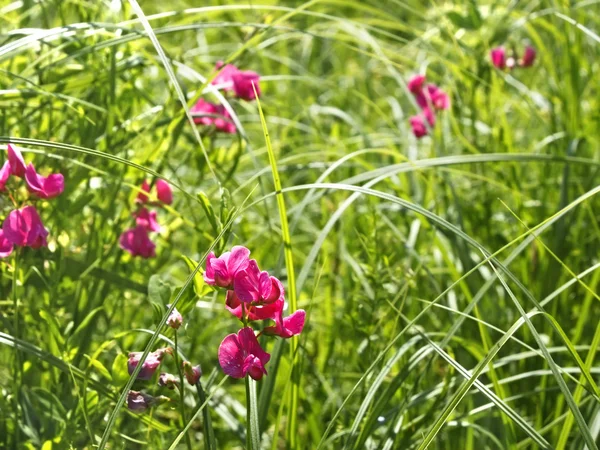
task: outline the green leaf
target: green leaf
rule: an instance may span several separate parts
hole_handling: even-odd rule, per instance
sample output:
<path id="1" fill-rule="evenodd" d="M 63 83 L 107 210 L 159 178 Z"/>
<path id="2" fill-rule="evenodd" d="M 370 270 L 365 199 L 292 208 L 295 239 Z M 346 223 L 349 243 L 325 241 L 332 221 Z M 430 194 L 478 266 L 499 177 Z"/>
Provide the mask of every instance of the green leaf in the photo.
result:
<path id="1" fill-rule="evenodd" d="M 112 376 L 113 381 L 115 385 L 121 385 L 127 382 L 129 375 L 127 367 L 128 357 L 123 353 L 119 353 L 114 359 L 111 370 Z"/>
<path id="2" fill-rule="evenodd" d="M 203 275 L 204 271 L 201 267 L 194 277 L 193 282 L 194 291 L 198 297 L 202 297 L 207 295 L 214 290 L 211 287 L 205 283 Z M 199 263 L 186 256 L 182 254 L 182 256 L 191 274 Z"/>
<path id="3" fill-rule="evenodd" d="M 209 199 L 204 192 L 200 192 L 197 194 L 201 205 L 216 235 L 220 232 L 220 225 L 219 220 L 216 216 Z"/>
<path id="4" fill-rule="evenodd" d="M 162 280 L 158 275 L 151 275 L 148 286 L 148 296 L 150 301 L 155 302 L 161 305 L 165 305 L 169 303 L 171 297 L 171 293 L 172 289 L 170 285 Z"/>

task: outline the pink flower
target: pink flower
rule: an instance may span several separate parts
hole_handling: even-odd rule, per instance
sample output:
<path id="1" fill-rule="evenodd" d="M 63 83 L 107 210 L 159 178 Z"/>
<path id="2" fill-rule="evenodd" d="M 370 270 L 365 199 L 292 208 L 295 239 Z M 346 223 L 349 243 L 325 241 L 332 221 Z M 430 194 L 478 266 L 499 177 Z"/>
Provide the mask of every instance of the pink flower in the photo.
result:
<path id="1" fill-rule="evenodd" d="M 172 349 L 168 348 L 164 349 L 160 349 L 154 352 L 150 352 L 147 357 L 142 366 L 142 368 L 138 374 L 137 379 L 140 380 L 150 380 L 161 363 L 165 353 L 172 354 Z M 143 352 L 129 352 L 128 367 L 128 372 L 131 376 L 139 363 Z"/>
<path id="2" fill-rule="evenodd" d="M 531 46 L 527 46 L 525 49 L 524 54 L 519 64 L 523 67 L 528 67 L 532 66 L 534 62 L 536 57 L 536 53 L 535 49 Z"/>
<path id="3" fill-rule="evenodd" d="M 218 74 L 213 80 L 211 84 L 219 86 L 222 90 L 227 91 L 231 91 L 234 89 L 233 84 L 233 79 L 235 75 L 239 73 L 239 69 L 235 66 L 231 64 L 224 65 L 223 61 L 218 61 L 215 66 L 216 70 L 221 70 Z"/>
<path id="4" fill-rule="evenodd" d="M 167 320 L 166 324 L 170 327 L 174 329 L 179 329 L 183 322 L 183 318 L 181 314 L 175 307 L 167 319 Z M 168 309 L 172 305 L 167 305 Z"/>
<path id="5" fill-rule="evenodd" d="M 231 120 L 231 116 L 227 110 L 222 105 L 218 105 L 205 101 L 201 98 L 190 110 L 190 112 L 194 118 L 194 123 L 208 126 L 213 125 L 215 126 L 216 130 L 233 135 L 236 131 L 235 126 Z"/>
<path id="6" fill-rule="evenodd" d="M 225 374 L 234 378 L 243 378 L 247 375 L 256 380 L 260 380 L 267 372 L 264 366 L 269 362 L 270 355 L 261 348 L 251 327 L 245 327 L 236 334 L 231 334 L 225 337 L 219 347 L 218 356 L 221 367 Z"/>
<path id="7" fill-rule="evenodd" d="M 432 111 L 428 108 L 424 108 L 422 114 L 417 115 L 410 118 L 410 123 L 414 134 L 418 139 L 428 134 L 428 129 L 425 122 L 427 120 L 431 128 L 435 123 L 435 117 Z"/>
<path id="8" fill-rule="evenodd" d="M 147 208 L 143 207 L 133 215 L 136 220 L 136 224 L 144 228 L 150 232 L 160 232 L 161 228 L 157 221 L 157 211 L 149 211 Z"/>
<path id="9" fill-rule="evenodd" d="M 148 200 L 147 192 L 148 194 L 150 191 L 150 186 L 147 180 L 145 178 L 140 188 L 141 189 L 136 198 L 136 202 L 139 203 L 146 203 Z"/>
<path id="10" fill-rule="evenodd" d="M 245 269 L 248 265 L 250 251 L 246 248 L 242 246 L 234 246 L 230 252 L 225 252 L 217 259 L 212 251 L 207 257 L 206 268 L 204 275 L 205 282 L 210 285 L 229 289 L 233 286 L 234 278 L 238 271 Z"/>
<path id="11" fill-rule="evenodd" d="M 189 361 L 183 361 L 182 366 L 186 379 L 190 385 L 196 385 L 201 377 L 202 373 L 200 365 L 193 366 Z"/>
<path id="12" fill-rule="evenodd" d="M 278 317 L 274 320 L 277 322 L 275 326 L 266 327 L 263 331 L 264 334 L 271 335 L 276 335 L 285 338 L 289 338 L 295 335 L 299 335 L 303 329 L 305 321 L 305 311 L 300 309 L 291 314 L 291 315 L 284 318 L 282 316 L 282 311 L 279 312 Z"/>
<path id="13" fill-rule="evenodd" d="M 434 84 L 428 84 L 427 88 L 430 100 L 433 107 L 437 110 L 445 110 L 449 108 L 450 102 L 449 97 L 444 91 Z"/>
<path id="14" fill-rule="evenodd" d="M 46 239 L 48 232 L 45 228 L 37 211 L 34 206 L 27 206 L 23 208 L 11 211 L 5 220 L 2 227 L 4 238 L 13 245 L 20 246 L 28 246 L 33 248 L 37 248 L 48 245 Z"/>
<path id="15" fill-rule="evenodd" d="M 173 390 L 179 384 L 177 379 L 173 374 L 165 373 L 160 373 L 158 381 L 158 385 L 162 387 L 166 387 L 171 390 Z"/>
<path id="16" fill-rule="evenodd" d="M 61 194 L 64 190 L 64 178 L 62 174 L 51 174 L 47 177 L 38 174 L 31 162 L 27 167 L 25 173 L 25 178 L 29 190 L 39 197 L 45 199 L 53 198 Z"/>
<path id="17" fill-rule="evenodd" d="M 250 260 L 246 268 L 238 271 L 235 276 L 234 281 L 234 291 L 240 301 L 245 302 L 268 303 L 272 303 L 284 296 L 284 290 L 282 284 L 277 278 L 270 276 L 268 272 L 260 270 L 255 260 Z"/>
<path id="18" fill-rule="evenodd" d="M 13 249 L 13 244 L 5 237 L 4 232 L 1 228 L 0 230 L 0 258 L 4 258 L 9 256 L 12 253 Z"/>
<path id="19" fill-rule="evenodd" d="M 170 401 L 169 397 L 162 396 L 156 397 L 140 392 L 132 390 L 128 392 L 127 401 L 127 406 L 129 410 L 136 412 L 142 412 L 153 406 L 158 405 L 162 403 Z"/>
<path id="20" fill-rule="evenodd" d="M 150 258 L 155 256 L 155 245 L 149 238 L 147 229 L 141 225 L 137 225 L 135 228 L 129 229 L 121 234 L 119 242 L 121 248 L 129 253 L 133 256 L 140 256 L 144 258 Z"/>
<path id="21" fill-rule="evenodd" d="M 6 161 L 0 170 L 0 191 L 4 192 L 5 190 L 6 192 L 6 184 L 11 174 L 11 166 L 9 161 Z"/>
<path id="22" fill-rule="evenodd" d="M 490 55 L 492 63 L 494 66 L 502 70 L 506 68 L 506 52 L 504 47 L 500 46 L 495 48 L 491 50 Z"/>
<path id="23" fill-rule="evenodd" d="M 251 71 L 240 71 L 233 75 L 233 85 L 234 91 L 237 97 L 248 101 L 253 100 L 258 96 L 260 97 L 261 93 L 259 83 L 260 76 L 255 72 Z M 254 90 L 256 90 L 256 95 L 254 91 Z"/>
<path id="24" fill-rule="evenodd" d="M 10 164 L 11 170 L 11 174 L 12 174 L 18 177 L 23 177 L 25 173 L 26 167 L 23 157 L 19 150 L 15 148 L 9 143 L 7 147 L 8 149 L 8 160 Z"/>
<path id="25" fill-rule="evenodd" d="M 242 308 L 242 303 L 232 289 L 227 292 L 225 308 L 239 319 L 243 321 L 242 313 L 242 309 L 244 310 L 247 320 L 251 321 L 271 319 L 275 320 L 283 309 L 284 303 L 283 297 L 272 303 L 258 305 L 251 303 L 244 303 L 244 308 Z"/>
<path id="26" fill-rule="evenodd" d="M 169 184 L 165 180 L 159 179 L 156 183 L 157 196 L 158 200 L 165 204 L 170 205 L 173 200 L 173 196 L 172 191 Z"/>
<path id="27" fill-rule="evenodd" d="M 423 75 L 415 75 L 409 80 L 408 85 L 408 89 L 414 94 L 418 94 L 422 92 L 423 87 L 426 80 L 426 77 Z"/>

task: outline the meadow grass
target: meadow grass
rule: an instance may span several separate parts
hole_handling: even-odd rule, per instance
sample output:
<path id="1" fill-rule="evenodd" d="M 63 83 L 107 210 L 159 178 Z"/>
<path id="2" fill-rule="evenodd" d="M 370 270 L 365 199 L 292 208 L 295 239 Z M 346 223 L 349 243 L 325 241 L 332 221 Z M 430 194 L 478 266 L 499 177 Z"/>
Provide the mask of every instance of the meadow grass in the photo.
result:
<path id="1" fill-rule="evenodd" d="M 311 449 L 598 449 L 600 428 L 599 347 L 600 153 L 600 2 L 596 0 L 442 1 L 403 0 L 123 1 L 0 1 L 0 148 L 15 144 L 43 173 L 62 172 L 66 188 L 59 198 L 35 201 L 49 232 L 47 249 L 21 248 L 0 262 L 0 448 Z M 261 381 L 229 379 L 220 369 L 216 351 L 225 336 L 241 328 L 223 306 L 225 296 L 206 285 L 201 274 L 210 251 L 218 255 L 236 245 L 248 247 L 257 261 L 285 284 L 288 312 L 303 308 L 307 314 L 303 333 L 290 339 L 259 339 L 272 358 Z M 160 208 L 155 258 L 134 258 L 119 247 L 119 235 L 132 224 L 131 212 L 143 180 L 166 179 L 174 189 L 174 203 Z M 142 365 L 129 375 L 126 355 L 134 350 L 149 353 L 162 346 L 176 347 L 177 359 L 202 365 L 201 384 L 185 387 L 180 395 L 135 379 Z M 415 139 L 408 119 L 420 111 L 407 83 L 418 72 L 450 94 L 451 107 L 439 113 L 426 138 Z M 235 99 L 212 86 L 217 60 L 260 73 L 261 98 L 253 103 Z M 201 97 L 226 106 L 238 133 L 220 135 L 195 124 L 191 109 Z M 490 64 L 490 49 L 502 45 L 520 52 L 528 44 L 538 51 L 533 67 L 502 71 Z M 126 409 L 129 389 L 170 396 L 171 402 L 138 414 Z M 176 332 L 165 325 L 175 307 L 184 315 L 184 326 Z M 9 194 L 0 194 L 3 220 L 15 206 Z M 162 368 L 179 372 L 171 358 Z"/>

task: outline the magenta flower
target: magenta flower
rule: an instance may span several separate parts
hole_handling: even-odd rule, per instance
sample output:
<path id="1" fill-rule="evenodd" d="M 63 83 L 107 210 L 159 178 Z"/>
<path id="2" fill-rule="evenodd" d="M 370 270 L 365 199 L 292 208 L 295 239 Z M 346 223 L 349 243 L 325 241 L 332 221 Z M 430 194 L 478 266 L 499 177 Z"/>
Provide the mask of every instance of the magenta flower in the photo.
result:
<path id="1" fill-rule="evenodd" d="M 0 230 L 0 258 L 4 258 L 9 256 L 12 253 L 13 249 L 13 244 L 5 237 L 4 232 L 1 228 Z"/>
<path id="2" fill-rule="evenodd" d="M 155 245 L 149 238 L 147 229 L 144 226 L 138 225 L 135 228 L 129 229 L 122 233 L 119 240 L 120 247 L 124 250 L 128 252 L 133 256 L 140 256 L 144 258 L 148 258 L 155 257 Z"/>
<path id="3" fill-rule="evenodd" d="M 225 374 L 234 378 L 243 378 L 247 375 L 256 380 L 260 380 L 267 372 L 264 366 L 269 362 L 270 355 L 261 348 L 252 328 L 246 326 L 236 334 L 231 334 L 225 337 L 219 347 L 218 356 L 221 367 Z"/>
<path id="4" fill-rule="evenodd" d="M 216 130 L 233 135 L 236 131 L 235 126 L 231 120 L 231 116 L 223 105 L 218 105 L 205 101 L 201 98 L 190 110 L 190 112 L 194 118 L 194 123 L 209 126 L 214 125 Z"/>
<path id="5" fill-rule="evenodd" d="M 268 272 L 260 270 L 255 260 L 250 260 L 246 268 L 238 271 L 235 276 L 234 281 L 234 291 L 240 301 L 245 302 L 268 303 L 272 303 L 284 296 L 284 290 L 282 284 L 277 278 L 270 276 Z"/>
<path id="6" fill-rule="evenodd" d="M 440 88 L 434 84 L 428 84 L 427 89 L 432 106 L 437 110 L 445 110 L 449 108 L 450 104 L 449 96 Z"/>
<path id="7" fill-rule="evenodd" d="M 161 363 L 165 353 L 172 354 L 172 349 L 168 348 L 164 349 L 160 349 L 154 352 L 150 352 L 147 357 L 142 366 L 142 368 L 138 374 L 137 379 L 140 380 L 150 380 Z M 128 372 L 131 376 L 139 363 L 143 352 L 129 352 L 128 367 Z"/>
<path id="8" fill-rule="evenodd" d="M 23 158 L 21 152 L 10 144 L 6 147 L 8 148 L 8 161 L 10 165 L 11 170 L 11 174 L 12 174 L 18 177 L 23 177 L 25 174 L 26 166 Z"/>
<path id="9" fill-rule="evenodd" d="M 285 338 L 289 338 L 295 335 L 299 335 L 302 331 L 304 326 L 306 313 L 305 311 L 300 309 L 291 314 L 291 315 L 284 318 L 282 316 L 282 311 L 279 312 L 275 326 L 266 327 L 263 331 L 264 334 L 271 335 L 276 335 Z"/>
<path id="10" fill-rule="evenodd" d="M 428 134 L 428 129 L 426 125 L 426 120 L 432 128 L 435 123 L 435 117 L 429 108 L 424 108 L 422 114 L 417 115 L 413 116 L 409 119 L 412 129 L 414 135 L 418 138 L 420 138 Z"/>
<path id="11" fill-rule="evenodd" d="M 524 54 L 519 64 L 523 67 L 528 67 L 532 66 L 534 62 L 536 57 L 536 53 L 535 49 L 531 46 L 527 46 L 525 49 Z"/>
<path id="12" fill-rule="evenodd" d="M 204 273 L 204 280 L 209 285 L 225 288 L 233 288 L 234 278 L 238 271 L 243 270 L 249 265 L 249 257 L 250 251 L 246 248 L 242 246 L 234 246 L 230 252 L 225 252 L 217 259 L 212 251 L 208 256 L 206 263 L 206 269 Z"/>
<path id="13" fill-rule="evenodd" d="M 233 85 L 234 91 L 237 97 L 248 101 L 253 100 L 258 96 L 259 98 L 261 94 L 259 83 L 260 76 L 255 72 L 251 71 L 240 71 L 233 76 Z"/>
<path id="14" fill-rule="evenodd" d="M 150 232 L 160 232 L 161 228 L 157 221 L 157 211 L 149 211 L 147 208 L 143 207 L 134 214 L 137 226 L 141 226 Z"/>
<path id="15" fill-rule="evenodd" d="M 409 80 L 408 84 L 408 88 L 414 95 L 421 93 L 423 89 L 426 79 L 427 78 L 423 75 L 415 75 Z"/>
<path id="16" fill-rule="evenodd" d="M 283 309 L 284 303 L 283 297 L 272 303 L 262 304 L 244 303 L 244 307 L 242 307 L 242 303 L 232 289 L 227 292 L 225 308 L 239 319 L 243 321 L 242 313 L 244 309 L 247 320 L 251 321 L 271 319 L 275 320 Z"/>
<path id="17" fill-rule="evenodd" d="M 175 307 L 167 319 L 166 323 L 168 326 L 174 329 L 179 329 L 183 322 L 183 318 L 181 314 Z M 170 308 L 171 304 L 168 304 L 167 307 Z"/>
<path id="18" fill-rule="evenodd" d="M 28 185 L 28 189 L 40 198 L 48 199 L 56 197 L 64 191 L 64 177 L 61 173 L 55 174 L 51 174 L 47 177 L 38 174 L 31 162 L 27 167 L 25 173 L 25 179 Z"/>
<path id="19" fill-rule="evenodd" d="M 189 361 L 183 361 L 182 366 L 186 379 L 190 385 L 196 385 L 198 382 L 202 374 L 202 371 L 200 365 L 193 366 Z"/>
<path id="20" fill-rule="evenodd" d="M 35 207 L 33 206 L 27 206 L 23 208 L 11 211 L 5 220 L 2 227 L 4 238 L 13 245 L 20 246 L 28 246 L 32 248 L 38 248 L 43 246 L 47 246 L 46 238 L 48 234 Z"/>
<path id="21" fill-rule="evenodd" d="M 179 384 L 177 379 L 176 378 L 173 374 L 165 373 L 161 373 L 159 376 L 158 381 L 158 385 L 162 387 L 166 387 L 171 390 L 173 390 Z"/>
<path id="22" fill-rule="evenodd" d="M 502 70 L 506 68 L 506 52 L 504 47 L 500 46 L 495 48 L 491 50 L 490 55 L 492 63 L 497 68 Z"/>
<path id="23" fill-rule="evenodd" d="M 6 192 L 6 185 L 11 174 L 11 166 L 9 161 L 6 161 L 0 170 L 0 191 L 4 192 L 5 190 Z"/>
<path id="24" fill-rule="evenodd" d="M 239 73 L 239 69 L 235 66 L 231 64 L 224 65 L 223 61 L 218 61 L 216 64 L 215 69 L 220 71 L 216 77 L 213 80 L 211 84 L 219 87 L 225 91 L 231 91 L 234 89 L 233 84 L 233 79 L 236 74 Z"/>
<path id="25" fill-rule="evenodd" d="M 148 201 L 148 197 L 147 193 L 151 192 L 150 191 L 150 187 L 149 183 L 145 178 L 140 188 L 141 189 L 136 198 L 136 202 L 139 203 L 145 203 Z"/>
<path id="26" fill-rule="evenodd" d="M 165 181 L 159 178 L 156 183 L 157 196 L 158 200 L 165 204 L 170 205 L 173 200 L 173 196 L 171 188 L 169 184 Z"/>

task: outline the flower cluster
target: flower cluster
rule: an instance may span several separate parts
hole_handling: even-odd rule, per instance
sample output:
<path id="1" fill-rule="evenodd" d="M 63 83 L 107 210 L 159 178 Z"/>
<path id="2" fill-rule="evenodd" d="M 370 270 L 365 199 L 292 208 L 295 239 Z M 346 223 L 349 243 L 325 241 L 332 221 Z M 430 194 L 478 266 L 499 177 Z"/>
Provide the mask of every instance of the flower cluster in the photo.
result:
<path id="1" fill-rule="evenodd" d="M 517 60 L 518 62 L 518 66 L 526 68 L 532 66 L 536 57 L 536 52 L 534 48 L 530 46 L 526 46 L 523 55 L 520 59 L 514 49 L 511 56 L 507 56 L 507 52 L 504 46 L 500 46 L 491 50 L 490 57 L 492 64 L 497 68 L 501 70 L 511 70 L 517 66 Z"/>
<path id="2" fill-rule="evenodd" d="M 157 212 L 154 210 L 150 210 L 144 205 L 149 204 L 148 194 L 150 193 L 150 186 L 147 180 L 144 180 L 142 184 L 141 189 L 136 199 L 136 204 L 137 208 L 133 215 L 136 225 L 122 233 L 119 240 L 120 247 L 134 256 L 140 256 L 144 258 L 150 258 L 155 256 L 155 245 L 149 237 L 149 232 L 160 232 L 160 226 L 157 220 Z M 156 197 L 160 204 L 170 205 L 173 200 L 173 196 L 171 188 L 166 181 L 159 179 L 156 183 Z"/>
<path id="3" fill-rule="evenodd" d="M 28 205 L 11 211 L 3 223 L 0 233 L 0 258 L 8 257 L 12 252 L 15 246 L 37 248 L 47 245 L 48 232 L 44 226 L 36 208 L 32 205 Z M 43 199 L 49 199 L 59 196 L 64 190 L 64 178 L 62 174 L 51 174 L 46 177 L 38 174 L 32 163 L 26 164 L 20 151 L 8 143 L 8 159 L 0 170 L 0 192 L 8 192 L 7 184 L 11 175 L 20 178 L 25 179 L 28 191 L 36 197 Z M 11 200 L 15 201 L 13 196 L 9 193 Z"/>
<path id="4" fill-rule="evenodd" d="M 418 139 L 428 134 L 428 130 L 435 125 L 435 115 L 434 111 L 439 110 L 445 110 L 449 108 L 450 104 L 449 95 L 435 84 L 427 83 L 425 75 L 416 75 L 408 81 L 408 88 L 415 98 L 418 105 L 422 110 L 421 114 L 413 116 L 409 119 L 413 133 Z"/>
<path id="5" fill-rule="evenodd" d="M 249 101 L 254 100 L 256 96 L 260 96 L 259 76 L 256 72 L 248 71 L 241 71 L 235 66 L 231 64 L 224 65 L 220 60 L 215 67 L 219 72 L 212 82 L 215 87 L 225 92 L 232 92 L 237 98 Z M 233 122 L 232 122 L 230 113 L 226 110 L 224 106 L 208 102 L 201 98 L 190 110 L 196 124 L 207 126 L 214 126 L 215 130 L 225 133 L 233 134 L 237 131 Z"/>
<path id="6" fill-rule="evenodd" d="M 243 378 L 248 375 L 257 381 L 267 374 L 265 367 L 270 358 L 269 354 L 261 348 L 253 329 L 247 323 L 259 320 L 273 320 L 275 324 L 262 329 L 262 334 L 289 338 L 302 332 L 305 320 L 305 310 L 298 310 L 289 316 L 283 317 L 285 302 L 283 285 L 278 279 L 259 269 L 256 261 L 249 259 L 250 251 L 243 246 L 234 246 L 230 252 L 225 252 L 218 258 L 211 252 L 208 256 L 203 280 L 209 285 L 226 289 L 226 309 L 243 322 L 244 326 L 238 333 L 226 336 L 220 345 L 218 353 L 219 362 L 225 374 L 235 378 Z"/>

